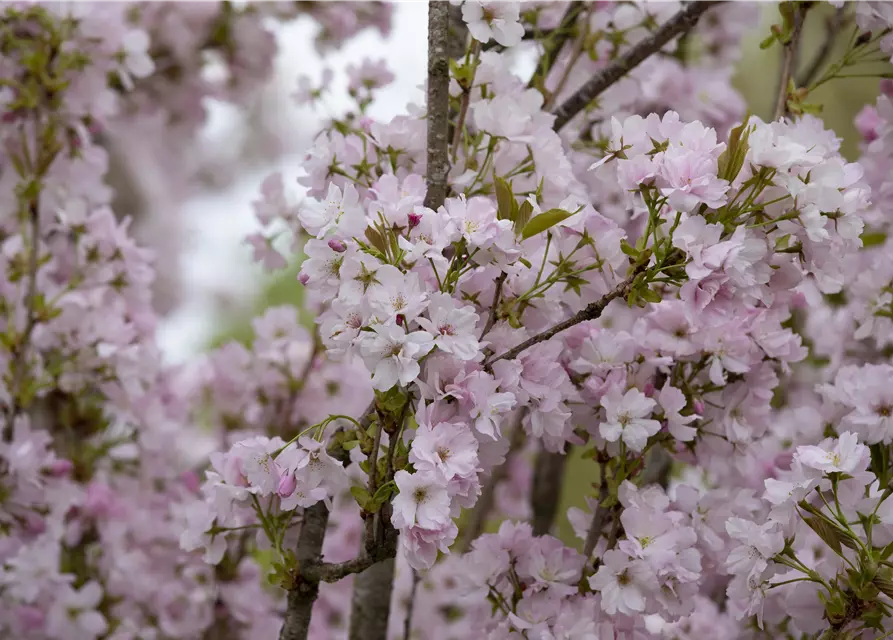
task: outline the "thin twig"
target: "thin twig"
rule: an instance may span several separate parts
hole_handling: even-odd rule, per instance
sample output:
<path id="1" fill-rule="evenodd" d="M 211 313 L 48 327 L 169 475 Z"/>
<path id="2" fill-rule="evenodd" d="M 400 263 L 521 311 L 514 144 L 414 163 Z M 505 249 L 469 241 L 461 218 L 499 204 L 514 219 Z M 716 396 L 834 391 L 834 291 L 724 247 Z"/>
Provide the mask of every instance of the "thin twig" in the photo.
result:
<path id="1" fill-rule="evenodd" d="M 795 65 L 795 59 L 797 55 L 806 10 L 801 4 L 796 2 L 797 6 L 794 11 L 794 22 L 792 32 L 788 40 L 783 44 L 782 55 L 782 61 L 779 82 L 778 95 L 776 101 L 773 120 L 777 120 L 783 117 L 787 112 L 788 86 L 791 80 Z"/>
<path id="2" fill-rule="evenodd" d="M 837 9 L 834 13 L 826 18 L 825 25 L 825 32 L 822 44 L 805 71 L 796 78 L 797 86 L 805 87 L 811 84 L 816 78 L 820 70 L 824 67 L 834 48 L 837 36 L 847 21 L 846 10 L 846 4 Z"/>
<path id="3" fill-rule="evenodd" d="M 525 408 L 518 412 L 511 432 L 509 448 L 503 463 L 494 468 L 478 500 L 473 509 L 468 523 L 462 528 L 462 535 L 458 547 L 459 553 L 465 553 L 469 551 L 473 542 L 482 532 L 495 503 L 495 493 L 499 483 L 507 478 L 510 470 L 510 460 L 521 450 L 526 439 L 526 435 L 522 426 L 523 419 L 527 412 Z"/>
<path id="4" fill-rule="evenodd" d="M 476 69 L 476 63 L 473 68 L 471 76 L 464 82 L 466 83 L 462 88 L 463 92 L 460 101 L 460 108 L 456 124 L 453 133 L 453 138 L 451 148 L 451 156 L 454 163 L 456 161 L 459 147 L 464 131 L 464 126 L 469 107 Z M 472 58 L 478 55 L 480 48 L 480 44 L 476 39 L 473 43 L 471 53 Z"/>
<path id="5" fill-rule="evenodd" d="M 573 28 L 584 7 L 583 1 L 573 0 L 569 5 L 556 30 L 547 37 L 546 45 L 537 65 L 536 69 L 529 81 L 528 88 L 542 88 L 538 85 L 544 85 L 549 73 L 557 60 L 562 49 L 573 33 Z"/>
<path id="6" fill-rule="evenodd" d="M 433 0 L 428 3 L 428 68 L 427 91 L 427 167 L 426 171 L 427 191 L 424 206 L 436 210 L 443 204 L 447 193 L 447 179 L 450 167 L 449 162 L 448 132 L 449 126 L 449 56 L 450 4 L 444 0 Z"/>
<path id="7" fill-rule="evenodd" d="M 413 569 L 412 572 L 412 582 L 404 625 L 404 640 L 410 640 L 412 628 L 412 621 L 416 596 L 419 582 L 420 582 L 421 578 L 417 570 Z"/>
<path id="8" fill-rule="evenodd" d="M 618 298 L 625 298 L 629 293 L 636 278 L 647 269 L 647 263 L 641 263 L 633 271 L 631 275 L 599 300 L 590 304 L 566 320 L 532 337 L 500 355 L 487 359 L 484 363 L 484 369 L 489 370 L 495 362 L 505 359 L 513 359 L 528 348 L 548 340 L 559 333 L 582 322 L 599 318 L 609 303 Z"/>
<path id="9" fill-rule="evenodd" d="M 547 110 L 551 108 L 558 96 L 560 95 L 569 79 L 572 71 L 581 57 L 584 51 L 584 45 L 588 31 L 584 26 L 584 32 L 579 35 L 574 41 L 573 48 L 569 61 L 557 83 L 554 90 L 547 95 L 544 101 L 543 110 Z"/>
<path id="10" fill-rule="evenodd" d="M 584 109 L 604 91 L 677 36 L 693 28 L 703 13 L 718 3 L 717 0 L 691 2 L 660 27 L 650 36 L 635 45 L 620 58 L 616 60 L 592 78 L 553 112 L 556 118 L 552 128 L 558 132 L 575 116 Z"/>
<path id="11" fill-rule="evenodd" d="M 507 276 L 507 272 L 502 272 L 495 280 L 495 290 L 488 318 L 486 322 L 480 337 L 482 339 L 493 327 L 497 321 L 498 311 L 498 306 L 501 296 L 502 289 Z"/>

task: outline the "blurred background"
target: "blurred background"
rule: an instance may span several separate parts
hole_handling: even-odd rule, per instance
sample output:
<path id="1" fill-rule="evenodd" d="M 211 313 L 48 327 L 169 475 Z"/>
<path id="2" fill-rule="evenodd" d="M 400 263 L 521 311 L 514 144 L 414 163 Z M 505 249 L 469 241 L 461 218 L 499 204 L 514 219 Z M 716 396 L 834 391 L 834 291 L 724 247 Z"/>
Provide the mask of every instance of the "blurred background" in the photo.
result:
<path id="1" fill-rule="evenodd" d="M 300 304 L 301 288 L 295 278 L 299 256 L 289 270 L 271 279 L 251 259 L 251 250 L 243 239 L 257 227 L 251 205 L 265 176 L 281 170 L 294 199 L 303 198 L 303 188 L 295 182 L 303 157 L 323 119 L 343 113 L 348 107 L 346 66 L 366 58 L 383 59 L 397 80 L 380 91 L 368 114 L 384 121 L 405 111 L 408 103 L 421 103 L 424 96 L 427 2 L 415 1 L 395 3 L 392 33 L 386 38 L 368 29 L 339 50 L 320 55 L 313 47 L 313 25 L 308 18 L 276 26 L 279 50 L 274 79 L 255 96 L 247 113 L 214 102 L 208 105 L 211 115 L 201 138 L 203 187 L 183 202 L 170 202 L 153 194 L 142 203 L 146 207 L 175 209 L 161 212 L 181 229 L 179 248 L 171 265 L 179 288 L 176 294 L 164 290 L 162 281 L 160 295 L 170 297 L 169 313 L 158 332 L 167 360 L 177 364 L 214 345 L 248 336 L 250 317 L 268 306 L 287 303 Z M 768 121 L 776 99 L 780 58 L 777 46 L 763 51 L 758 45 L 779 18 L 776 3 L 761 3 L 762 25 L 744 41 L 744 52 L 734 83 L 748 101 L 751 113 Z M 821 116 L 843 139 L 843 154 L 853 161 L 858 157 L 859 138 L 852 121 L 863 106 L 874 102 L 878 92 L 878 79 L 851 78 L 824 85 L 811 97 L 825 106 Z M 829 4 L 809 12 L 804 29 L 798 65 L 805 68 L 827 38 L 826 21 L 835 11 Z M 334 75 L 325 100 L 314 107 L 297 105 L 292 96 L 302 75 L 319 84 L 324 69 L 331 69 Z M 582 505 L 585 488 L 592 480 L 583 471 L 597 466 L 570 463 L 570 481 L 564 483 L 563 508 Z M 525 78 L 532 70 L 531 60 L 520 54 L 514 70 Z M 559 533 L 566 542 L 574 542 L 568 521 L 561 519 Z M 841 37 L 828 60 L 837 59 L 846 44 Z"/>

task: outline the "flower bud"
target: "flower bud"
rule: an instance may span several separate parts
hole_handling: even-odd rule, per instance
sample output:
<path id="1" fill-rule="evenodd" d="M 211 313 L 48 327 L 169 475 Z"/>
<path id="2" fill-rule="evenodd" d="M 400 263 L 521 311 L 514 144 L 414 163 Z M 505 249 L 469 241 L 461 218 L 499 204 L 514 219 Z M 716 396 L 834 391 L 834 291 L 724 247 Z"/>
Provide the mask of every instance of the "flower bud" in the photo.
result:
<path id="1" fill-rule="evenodd" d="M 705 409 L 705 405 L 702 399 L 695 399 L 693 402 L 693 408 L 695 413 L 701 417 L 704 413 Z"/>
<path id="2" fill-rule="evenodd" d="M 200 479 L 198 474 L 193 471 L 187 471 L 182 474 L 181 479 L 188 490 L 194 493 L 198 493 L 200 486 Z"/>
<path id="3" fill-rule="evenodd" d="M 72 470 L 74 466 L 70 460 L 61 458 L 53 461 L 53 462 L 49 467 L 49 473 L 55 477 L 60 477 L 68 475 Z"/>
<path id="4" fill-rule="evenodd" d="M 306 286 L 309 281 L 309 275 L 302 271 L 298 276 L 298 280 L 301 284 Z"/>
<path id="5" fill-rule="evenodd" d="M 333 238 L 328 241 L 328 246 L 334 251 L 340 253 L 346 251 L 346 246 L 344 242 L 339 239 Z"/>
<path id="6" fill-rule="evenodd" d="M 411 229 L 419 225 L 421 221 L 422 215 L 414 212 L 408 215 L 408 220 L 409 228 Z"/>
<path id="7" fill-rule="evenodd" d="M 655 385 L 651 382 L 647 382 L 644 387 L 643 392 L 646 396 L 650 397 L 654 394 L 655 390 Z"/>
<path id="8" fill-rule="evenodd" d="M 779 469 L 786 471 L 790 470 L 792 464 L 793 458 L 793 452 L 783 452 L 776 455 L 774 459 L 774 466 Z"/>
<path id="9" fill-rule="evenodd" d="M 295 476 L 288 474 L 290 475 L 284 475 L 280 478 L 277 492 L 280 497 L 286 497 L 290 495 L 295 491 L 297 484 Z"/>
<path id="10" fill-rule="evenodd" d="M 20 626 L 27 631 L 43 629 L 45 622 L 45 616 L 41 609 L 37 607 L 29 605 L 22 605 L 17 609 L 16 613 Z"/>

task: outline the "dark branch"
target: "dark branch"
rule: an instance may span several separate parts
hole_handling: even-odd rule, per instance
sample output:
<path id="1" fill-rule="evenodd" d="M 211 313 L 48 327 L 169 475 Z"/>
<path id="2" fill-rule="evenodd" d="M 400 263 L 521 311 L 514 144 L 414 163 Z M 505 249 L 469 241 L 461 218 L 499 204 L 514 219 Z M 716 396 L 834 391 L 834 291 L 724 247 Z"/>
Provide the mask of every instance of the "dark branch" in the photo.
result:
<path id="1" fill-rule="evenodd" d="M 787 105 L 788 99 L 788 87 L 794 71 L 795 61 L 799 47 L 800 40 L 806 9 L 804 3 L 799 3 L 794 11 L 794 21 L 792 33 L 787 42 L 783 44 L 781 69 L 779 80 L 779 85 L 773 120 L 777 120 L 788 113 Z"/>
<path id="2" fill-rule="evenodd" d="M 296 552 L 299 574 L 295 587 L 288 591 L 286 613 L 280 633 L 279 640 L 307 640 L 313 605 L 317 597 L 319 588 L 318 581 L 308 580 L 304 577 L 309 568 L 320 561 L 329 514 L 328 510 L 323 501 L 305 509 Z"/>
<path id="3" fill-rule="evenodd" d="M 462 534 L 458 549 L 462 553 L 468 552 L 473 542 L 482 532 L 495 503 L 495 492 L 498 485 L 508 476 L 510 459 L 523 447 L 526 435 L 522 426 L 523 419 L 527 412 L 523 409 L 518 412 L 511 434 L 510 446 L 504 462 L 493 469 L 489 479 L 484 487 L 480 496 L 472 511 L 469 522 L 462 528 Z"/>
<path id="4" fill-rule="evenodd" d="M 558 132 L 575 116 L 583 110 L 604 91 L 677 36 L 693 28 L 703 13 L 719 2 L 712 0 L 690 3 L 660 27 L 650 36 L 641 41 L 591 79 L 552 113 L 557 117 L 552 128 Z"/>
<path id="5" fill-rule="evenodd" d="M 566 320 L 536 335 L 513 348 L 497 356 L 490 358 L 484 362 L 484 369 L 489 370 L 495 362 L 505 359 L 513 359 L 528 348 L 548 340 L 559 333 L 582 322 L 599 318 L 610 302 L 617 298 L 625 298 L 629 293 L 636 278 L 647 269 L 648 264 L 642 263 L 635 268 L 630 276 L 607 294 L 597 301 L 592 303 Z"/>
<path id="6" fill-rule="evenodd" d="M 412 574 L 412 584 L 407 607 L 407 611 L 404 623 L 404 640 L 410 640 L 412 629 L 412 621 L 414 610 L 415 601 L 417 593 L 418 585 L 421 579 L 418 571 L 413 569 Z"/>
<path id="7" fill-rule="evenodd" d="M 816 78 L 821 70 L 827 62 L 832 52 L 837 39 L 837 35 L 841 30 L 848 19 L 846 15 L 846 5 L 843 5 L 825 20 L 825 32 L 822 44 L 805 71 L 796 78 L 797 87 L 805 87 L 811 84 Z"/>
<path id="8" fill-rule="evenodd" d="M 443 204 L 447 193 L 447 179 L 449 171 L 448 141 L 449 129 L 449 62 L 450 4 L 444 0 L 432 0 L 428 6 L 428 69 L 427 92 L 427 191 L 424 206 L 436 210 Z"/>
<path id="9" fill-rule="evenodd" d="M 569 5 L 557 28 L 553 38 L 550 32 L 543 53 L 539 60 L 537 67 L 528 84 L 528 88 L 537 88 L 542 90 L 549 73 L 557 60 L 562 49 L 574 32 L 574 26 L 585 5 L 582 1 L 574 0 Z"/>
<path id="10" fill-rule="evenodd" d="M 531 490 L 532 525 L 534 535 L 547 535 L 551 530 L 557 514 L 562 490 L 568 453 L 555 453 L 542 448 L 536 457 Z"/>
<path id="11" fill-rule="evenodd" d="M 498 310 L 498 306 L 501 296 L 503 286 L 508 274 L 506 272 L 502 272 L 495 280 L 495 289 L 489 315 L 486 323 L 481 334 L 481 340 L 490 331 L 497 321 Z"/>

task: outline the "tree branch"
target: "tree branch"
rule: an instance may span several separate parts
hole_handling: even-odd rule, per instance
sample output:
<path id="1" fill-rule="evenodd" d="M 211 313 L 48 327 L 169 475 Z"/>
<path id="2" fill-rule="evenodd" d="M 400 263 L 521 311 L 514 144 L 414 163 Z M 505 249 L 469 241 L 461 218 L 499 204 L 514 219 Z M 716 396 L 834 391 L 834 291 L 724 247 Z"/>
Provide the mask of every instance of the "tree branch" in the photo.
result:
<path id="1" fill-rule="evenodd" d="M 602 531 L 609 509 L 604 508 L 601 504 L 607 496 L 607 489 L 604 478 L 602 478 L 599 489 L 598 503 L 595 506 L 592 519 L 590 525 L 584 544 L 583 553 L 587 564 L 601 535 Z M 601 468 L 604 475 L 604 464 Z"/>
<path id="2" fill-rule="evenodd" d="M 319 588 L 318 581 L 308 580 L 304 577 L 307 570 L 320 560 L 329 514 L 329 512 L 323 501 L 305 509 L 297 546 L 297 557 L 299 574 L 295 586 L 288 591 L 286 613 L 280 633 L 279 640 L 307 640 L 313 605 L 317 597 Z"/>
<path id="3" fill-rule="evenodd" d="M 495 501 L 495 492 L 498 485 L 509 475 L 509 460 L 521 450 L 526 439 L 526 435 L 522 426 L 523 419 L 527 412 L 525 408 L 519 411 L 512 430 L 509 448 L 504 462 L 494 468 L 479 498 L 472 511 L 469 522 L 463 529 L 458 549 L 461 554 L 469 551 L 473 542 L 482 532 L 486 524 L 487 519 L 493 508 Z"/>
<path id="4" fill-rule="evenodd" d="M 484 363 L 484 369 L 489 371 L 494 363 L 500 360 L 514 358 L 527 349 L 539 343 L 544 342 L 561 332 L 584 321 L 598 319 L 610 302 L 617 298 L 626 298 L 636 278 L 647 269 L 647 263 L 641 263 L 635 268 L 630 276 L 598 301 L 592 303 L 566 320 L 534 336 L 511 349 L 497 356 L 487 359 Z"/>
<path id="5" fill-rule="evenodd" d="M 414 569 L 412 571 L 412 582 L 404 625 L 404 640 L 410 640 L 412 629 L 412 621 L 414 610 L 415 601 L 417 593 L 418 585 L 421 579 L 418 571 Z"/>
<path id="6" fill-rule="evenodd" d="M 801 3 L 795 3 L 793 28 L 791 36 L 783 46 L 782 57 L 782 62 L 779 80 L 779 85 L 773 120 L 777 120 L 787 114 L 787 107 L 788 87 L 794 71 L 796 57 L 799 45 L 806 8 L 803 8 Z"/>
<path id="7" fill-rule="evenodd" d="M 552 128 L 557 132 L 604 91 L 653 54 L 658 51 L 675 37 L 693 28 L 703 13 L 719 2 L 715 0 L 691 2 L 660 27 L 650 36 L 635 45 L 620 58 L 616 60 L 592 78 L 553 112 L 556 118 Z"/>
<path id="8" fill-rule="evenodd" d="M 447 193 L 447 179 L 449 171 L 448 139 L 449 127 L 449 56 L 450 4 L 444 0 L 431 0 L 428 4 L 428 69 L 427 92 L 427 192 L 424 205 L 436 211 L 443 203 Z"/>
<path id="9" fill-rule="evenodd" d="M 566 465 L 569 453 L 557 453 L 548 451 L 543 447 L 536 457 L 531 489 L 532 525 L 534 535 L 546 535 L 551 531 L 558 510 Z"/>
<path id="10" fill-rule="evenodd" d="M 395 567 L 394 557 L 396 553 L 398 533 L 390 524 L 388 519 L 384 519 L 386 524 L 382 542 L 377 546 L 382 549 L 381 553 L 385 555 L 385 559 L 374 563 L 356 576 L 353 589 L 349 633 L 349 640 L 386 640 L 387 634 Z M 365 540 L 360 544 L 365 548 Z"/>
<path id="11" fill-rule="evenodd" d="M 497 320 L 498 310 L 498 306 L 501 296 L 503 286 L 508 274 L 506 272 L 502 272 L 495 280 L 495 289 L 489 315 L 481 334 L 481 340 L 493 327 Z"/>
<path id="12" fill-rule="evenodd" d="M 804 87 L 811 84 L 827 61 L 833 50 L 837 35 L 841 30 L 845 22 L 847 22 L 846 10 L 847 6 L 843 5 L 835 11 L 835 13 L 827 17 L 825 23 L 825 32 L 821 47 L 816 53 L 806 70 L 796 78 L 797 86 Z"/>
<path id="13" fill-rule="evenodd" d="M 569 5 L 556 30 L 549 34 L 546 45 L 537 65 L 537 67 L 528 84 L 528 88 L 537 88 L 542 92 L 549 73 L 557 60 L 561 50 L 573 34 L 573 28 L 584 7 L 584 2 L 577 0 L 573 0 Z"/>

